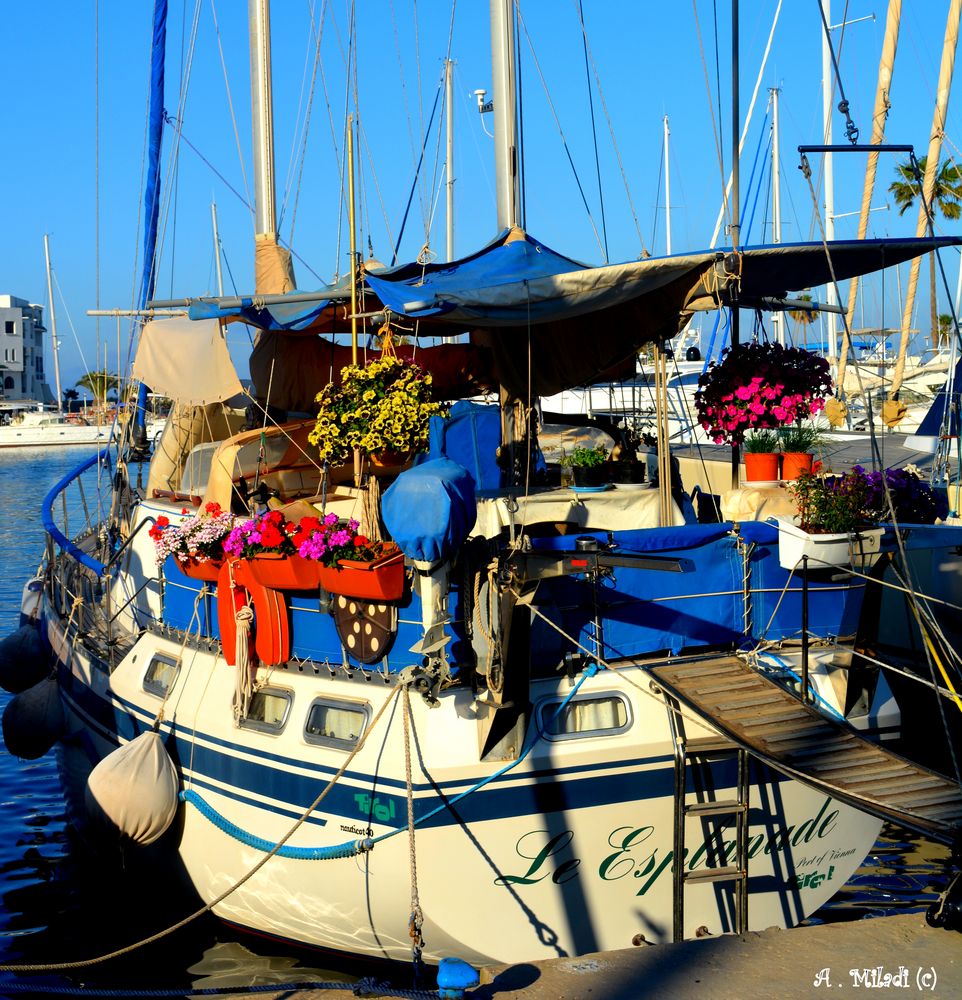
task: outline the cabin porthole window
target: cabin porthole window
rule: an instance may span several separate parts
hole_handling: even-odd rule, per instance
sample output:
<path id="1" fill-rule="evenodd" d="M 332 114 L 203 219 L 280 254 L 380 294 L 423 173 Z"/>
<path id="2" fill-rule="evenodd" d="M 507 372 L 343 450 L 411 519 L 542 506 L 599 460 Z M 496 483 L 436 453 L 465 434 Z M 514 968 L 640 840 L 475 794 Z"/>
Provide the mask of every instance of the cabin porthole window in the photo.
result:
<path id="1" fill-rule="evenodd" d="M 293 700 L 292 692 L 282 689 L 265 687 L 258 690 L 252 694 L 246 715 L 239 720 L 239 727 L 274 734 L 278 734 L 283 731 L 289 717 Z"/>
<path id="2" fill-rule="evenodd" d="M 348 702 L 327 698 L 317 698 L 311 703 L 303 736 L 308 743 L 350 750 L 354 748 L 369 724 L 371 713 L 370 706 L 365 703 Z"/>
<path id="3" fill-rule="evenodd" d="M 180 658 L 167 653 L 153 653 L 144 675 L 143 687 L 146 692 L 161 698 L 165 698 L 176 682 L 179 673 L 181 662 Z"/>
<path id="4" fill-rule="evenodd" d="M 592 737 L 616 735 L 627 731 L 633 722 L 629 701 L 621 694 L 604 692 L 572 698 L 559 713 L 558 708 L 565 702 L 563 698 L 546 699 L 538 705 L 538 725 L 546 739 L 556 741 Z"/>

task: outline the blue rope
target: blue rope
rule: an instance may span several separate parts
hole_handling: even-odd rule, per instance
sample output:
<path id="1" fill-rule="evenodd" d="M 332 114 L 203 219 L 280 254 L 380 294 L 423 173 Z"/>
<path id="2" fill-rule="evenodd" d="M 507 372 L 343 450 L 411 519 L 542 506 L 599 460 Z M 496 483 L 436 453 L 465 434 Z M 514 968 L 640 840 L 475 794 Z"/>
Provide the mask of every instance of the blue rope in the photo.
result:
<path id="1" fill-rule="evenodd" d="M 373 838 L 351 841 L 343 844 L 317 848 L 301 848 L 283 847 L 276 852 L 277 856 L 302 860 L 326 860 L 352 857 L 372 849 L 374 845 L 406 831 L 407 827 L 403 826 Z M 189 789 L 180 793 L 181 800 L 192 804 L 208 819 L 231 837 L 255 849 L 268 853 L 277 846 L 264 839 L 256 837 L 232 823 L 207 804 L 195 791 Z M 415 818 L 414 825 L 418 826 L 518 766 L 528 755 L 541 739 L 546 727 L 542 726 L 537 732 L 519 756 L 499 770 L 429 811 Z M 585 667 L 580 678 L 552 715 L 547 725 L 551 724 L 559 717 L 586 679 L 595 676 L 602 667 L 595 662 Z"/>
<path id="2" fill-rule="evenodd" d="M 224 832 L 245 845 L 267 853 L 274 851 L 277 857 L 299 860 L 325 860 L 352 857 L 370 849 L 372 842 L 368 840 L 358 840 L 334 846 L 307 848 L 284 846 L 275 852 L 276 844 L 248 833 L 216 811 L 191 788 L 180 793 L 180 800 L 193 804 L 207 819 Z"/>

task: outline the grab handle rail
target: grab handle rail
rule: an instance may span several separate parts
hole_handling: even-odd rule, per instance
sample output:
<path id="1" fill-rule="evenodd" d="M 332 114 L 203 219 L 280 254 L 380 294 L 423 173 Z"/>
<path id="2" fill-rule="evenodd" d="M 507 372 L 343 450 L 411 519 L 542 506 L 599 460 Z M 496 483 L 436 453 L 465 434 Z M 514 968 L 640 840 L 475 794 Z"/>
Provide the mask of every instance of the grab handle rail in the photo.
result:
<path id="1" fill-rule="evenodd" d="M 106 565 L 83 551 L 60 531 L 54 521 L 52 508 L 56 499 L 70 483 L 77 479 L 85 471 L 109 456 L 109 449 L 104 449 L 59 480 L 46 495 L 43 501 L 41 511 L 43 527 L 50 538 L 66 553 L 100 577 L 104 576 L 107 571 Z"/>

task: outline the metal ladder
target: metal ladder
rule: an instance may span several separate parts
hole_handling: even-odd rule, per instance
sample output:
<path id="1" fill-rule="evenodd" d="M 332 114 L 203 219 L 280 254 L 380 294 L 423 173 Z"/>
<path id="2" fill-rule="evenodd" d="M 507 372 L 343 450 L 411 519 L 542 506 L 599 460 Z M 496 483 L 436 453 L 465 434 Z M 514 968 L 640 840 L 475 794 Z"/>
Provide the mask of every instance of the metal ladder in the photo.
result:
<path id="1" fill-rule="evenodd" d="M 687 884 L 717 882 L 735 882 L 733 929 L 739 935 L 748 930 L 748 854 L 749 754 L 722 735 L 688 740 L 678 702 L 662 689 L 666 703 L 675 756 L 674 791 L 673 940 L 677 942 L 684 939 L 684 894 Z M 702 820 L 722 816 L 735 816 L 735 863 L 705 868 L 695 871 L 686 871 L 686 820 L 692 816 Z M 726 758 L 733 758 L 737 763 L 736 798 L 687 803 L 689 764 L 694 758 Z M 717 831 L 706 836 L 720 838 Z"/>

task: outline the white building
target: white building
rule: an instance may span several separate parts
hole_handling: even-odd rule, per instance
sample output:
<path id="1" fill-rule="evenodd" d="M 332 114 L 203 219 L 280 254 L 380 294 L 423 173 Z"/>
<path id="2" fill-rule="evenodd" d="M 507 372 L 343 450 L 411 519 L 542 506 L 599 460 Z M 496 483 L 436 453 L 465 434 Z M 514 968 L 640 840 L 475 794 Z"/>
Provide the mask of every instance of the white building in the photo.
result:
<path id="1" fill-rule="evenodd" d="M 10 295 L 0 295 L 0 402 L 7 405 L 19 401 L 50 404 L 55 400 L 45 380 L 43 342 L 43 336 L 46 330 L 43 324 L 43 307 Z"/>

